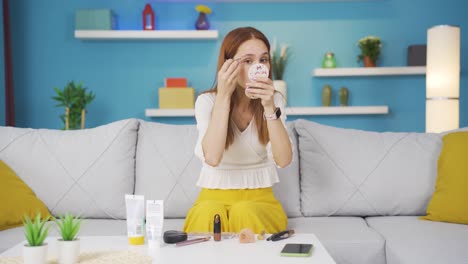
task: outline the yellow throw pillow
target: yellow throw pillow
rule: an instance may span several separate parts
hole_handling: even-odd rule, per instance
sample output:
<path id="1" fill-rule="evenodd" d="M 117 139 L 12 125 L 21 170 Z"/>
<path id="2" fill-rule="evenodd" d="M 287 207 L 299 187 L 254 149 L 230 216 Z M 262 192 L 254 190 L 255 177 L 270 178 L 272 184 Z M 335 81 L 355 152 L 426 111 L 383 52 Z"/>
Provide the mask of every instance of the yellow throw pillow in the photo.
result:
<path id="1" fill-rule="evenodd" d="M 12 169 L 1 160 L 0 161 L 0 231 L 22 225 L 22 219 L 25 214 L 29 215 L 32 218 L 40 211 L 42 216 L 46 216 L 50 215 L 49 211 L 42 201 L 38 199 L 34 193 L 15 173 Z"/>
<path id="2" fill-rule="evenodd" d="M 468 224 L 468 146 L 468 132 L 454 132 L 444 136 L 442 150 L 438 162 L 438 173 L 435 191 L 427 208 L 427 216 L 420 217 L 422 219 L 463 224 Z"/>

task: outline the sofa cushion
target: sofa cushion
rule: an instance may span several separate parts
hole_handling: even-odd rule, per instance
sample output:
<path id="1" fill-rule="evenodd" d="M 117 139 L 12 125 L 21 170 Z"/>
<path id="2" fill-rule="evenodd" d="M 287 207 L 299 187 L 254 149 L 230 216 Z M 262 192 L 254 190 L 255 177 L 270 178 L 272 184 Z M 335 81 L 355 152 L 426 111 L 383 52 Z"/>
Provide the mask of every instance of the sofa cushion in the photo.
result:
<path id="1" fill-rule="evenodd" d="M 292 161 L 290 165 L 284 168 L 278 168 L 278 174 L 280 182 L 273 186 L 273 190 L 276 198 L 280 201 L 282 205 L 284 210 L 288 217 L 298 217 L 302 216 L 300 209 L 300 185 L 299 164 L 298 143 L 297 134 L 294 127 L 295 122 L 287 122 L 286 124 L 290 138 L 291 138 L 293 150 L 293 157 Z"/>
<path id="2" fill-rule="evenodd" d="M 138 135 L 136 166 L 136 177 L 135 194 L 145 195 L 145 199 L 161 199 L 165 201 L 165 216 L 171 218 L 184 218 L 198 196 L 200 188 L 196 186 L 202 164 L 200 160 L 195 156 L 194 151 L 198 133 L 195 125 L 173 125 L 154 122 L 148 122 L 141 120 Z M 282 204 L 284 209 L 288 216 L 293 217 L 300 216 L 299 189 L 299 174 L 298 159 L 296 155 L 292 164 L 286 168 L 279 170 L 280 183 L 274 186 L 274 194 Z M 292 133 L 293 127 L 292 123 L 287 125 Z M 293 142 L 296 142 L 296 137 L 292 135 Z"/>
<path id="3" fill-rule="evenodd" d="M 337 264 L 343 263 L 350 264 L 385 264 L 385 242 L 381 235 L 374 230 L 368 227 L 363 218 L 357 217 L 303 217 L 299 218 L 289 219 L 288 228 L 291 228 L 300 233 L 313 233 L 318 237 Z"/>
<path id="4" fill-rule="evenodd" d="M 466 247 L 468 244 L 468 225 L 455 224 L 420 220 L 415 216 L 395 216 L 391 217 L 372 217 L 366 218 L 367 223 L 384 237 L 386 244 L 386 250 L 387 264 L 413 264 L 417 263 L 432 264 L 448 263 L 455 264 L 463 264 L 468 263 L 468 252 Z"/>
<path id="5" fill-rule="evenodd" d="M 195 125 L 172 125 L 153 122 L 148 122 L 141 120 L 138 136 L 136 163 L 136 177 L 135 194 L 144 195 L 146 199 L 164 200 L 165 210 L 165 216 L 170 218 L 185 217 L 188 211 L 192 206 L 198 196 L 199 190 L 196 184 L 201 168 L 201 162 L 194 154 L 194 150 L 197 137 L 197 131 Z"/>
<path id="6" fill-rule="evenodd" d="M 413 133 L 382 133 L 332 127 L 304 120 L 297 120 L 296 128 L 299 138 L 299 145 L 301 176 L 301 187 L 302 211 L 307 216 L 356 215 L 361 216 L 384 215 L 423 215 L 433 191 L 437 170 L 437 162 L 441 147 L 441 137 L 437 134 Z"/>
<path id="7" fill-rule="evenodd" d="M 435 190 L 427 209 L 427 216 L 424 216 L 423 219 L 435 221 L 440 221 L 464 224 L 468 224 L 468 197 L 467 193 L 468 187 L 468 165 L 467 161 L 468 153 L 468 132 L 454 132 L 443 137 L 443 147 L 438 162 L 438 175 Z"/>
<path id="8" fill-rule="evenodd" d="M 38 199 L 34 193 L 11 169 L 11 168 L 0 159 L 0 227 L 0 231 L 6 229 L 22 225 L 22 221 L 25 215 L 28 215 L 32 220 L 39 211 L 43 217 L 50 215 L 49 211 L 42 201 Z"/>
<path id="9" fill-rule="evenodd" d="M 138 121 L 134 119 L 128 119 L 91 129 L 64 131 L 58 130 L 0 127 L 0 159 L 4 160 L 47 206 L 53 215 L 62 215 L 67 212 L 87 218 L 125 218 L 125 205 L 124 194 L 133 193 L 134 183 L 135 151 Z"/>

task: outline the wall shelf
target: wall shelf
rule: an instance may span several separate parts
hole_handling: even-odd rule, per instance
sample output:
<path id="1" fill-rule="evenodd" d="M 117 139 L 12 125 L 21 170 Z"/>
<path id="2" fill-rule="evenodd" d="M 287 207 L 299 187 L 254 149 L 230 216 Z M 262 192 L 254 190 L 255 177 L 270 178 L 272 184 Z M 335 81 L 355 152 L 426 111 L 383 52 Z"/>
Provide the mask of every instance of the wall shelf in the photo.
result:
<path id="1" fill-rule="evenodd" d="M 312 2 L 368 2 L 383 1 L 381 0 L 205 0 L 202 2 L 207 3 L 226 3 L 224 2 L 231 3 L 229 2 L 238 3 L 298 3 L 305 2 L 303 3 Z M 170 3 L 179 2 L 184 2 L 182 3 L 192 2 L 199 3 L 199 0 L 159 0 L 159 2 L 172 2 Z"/>
<path id="2" fill-rule="evenodd" d="M 356 115 L 379 114 L 388 114 L 389 110 L 388 106 L 332 106 L 328 107 L 286 107 L 286 114 L 289 116 L 301 116 L 324 115 Z M 194 116 L 194 109 L 146 109 L 145 114 L 148 117 L 189 117 Z"/>
<path id="3" fill-rule="evenodd" d="M 217 30 L 75 30 L 74 34 L 76 39 L 91 40 L 126 40 L 124 39 L 132 40 L 153 40 L 157 39 L 164 40 L 198 40 L 217 39 L 219 34 Z"/>
<path id="4" fill-rule="evenodd" d="M 356 76 L 376 76 L 399 75 L 426 75 L 426 66 L 409 66 L 407 67 L 367 67 L 345 68 L 332 68 L 328 69 L 324 68 L 317 68 L 312 71 L 312 76 L 319 77 L 333 77 Z"/>
<path id="5" fill-rule="evenodd" d="M 187 117 L 194 116 L 194 109 L 146 109 L 145 114 L 145 116 L 150 117 Z"/>

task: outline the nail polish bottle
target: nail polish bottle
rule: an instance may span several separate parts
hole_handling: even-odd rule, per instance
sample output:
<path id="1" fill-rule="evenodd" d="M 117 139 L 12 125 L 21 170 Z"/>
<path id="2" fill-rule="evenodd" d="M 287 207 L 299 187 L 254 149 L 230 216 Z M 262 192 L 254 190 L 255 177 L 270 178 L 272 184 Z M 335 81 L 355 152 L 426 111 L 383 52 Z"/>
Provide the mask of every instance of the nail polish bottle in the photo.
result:
<path id="1" fill-rule="evenodd" d="M 213 233 L 214 241 L 221 241 L 221 222 L 219 214 L 216 214 L 214 217 L 214 229 Z"/>

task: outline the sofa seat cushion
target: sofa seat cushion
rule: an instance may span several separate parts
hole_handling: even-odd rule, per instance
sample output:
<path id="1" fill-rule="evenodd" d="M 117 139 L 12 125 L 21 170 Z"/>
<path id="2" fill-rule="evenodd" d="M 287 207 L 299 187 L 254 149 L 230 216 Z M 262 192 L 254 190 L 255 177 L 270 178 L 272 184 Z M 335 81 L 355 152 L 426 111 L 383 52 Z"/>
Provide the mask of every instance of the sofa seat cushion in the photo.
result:
<path id="1" fill-rule="evenodd" d="M 127 236 L 126 224 L 126 220 L 97 219 L 84 219 L 82 222 L 80 231 L 77 236 Z M 25 240 L 23 226 L 11 229 L 0 232 L 0 253 L 8 249 Z M 184 219 L 164 219 L 164 230 L 182 230 L 184 223 Z M 49 229 L 49 236 L 54 236 L 58 237 L 60 235 L 52 222 L 48 222 L 54 226 Z"/>
<path id="2" fill-rule="evenodd" d="M 318 237 L 337 264 L 385 264 L 385 242 L 381 235 L 372 229 L 368 227 L 364 219 L 359 217 L 302 217 L 298 218 L 289 219 L 288 228 L 294 229 L 298 233 L 313 233 Z"/>
<path id="3" fill-rule="evenodd" d="M 374 229 L 382 235 L 386 241 L 386 248 L 387 264 L 438 264 L 442 263 L 459 264 L 464 264 L 468 263 L 468 252 L 467 248 L 468 242 L 468 225 L 456 224 L 421 220 L 414 216 L 395 216 L 391 217 L 373 217 L 365 218 L 370 227 Z"/>
<path id="4" fill-rule="evenodd" d="M 138 123 L 137 119 L 127 119 L 90 129 L 64 131 L 47 129 L 32 129 L 8 127 L 0 127 L 0 157 L 33 191 L 37 196 L 48 208 L 53 215 L 62 215 L 68 212 L 86 218 L 125 218 L 125 203 L 124 194 L 133 193 L 134 187 L 135 152 Z"/>
<path id="5" fill-rule="evenodd" d="M 305 216 L 326 216 L 339 215 L 350 216 L 420 215 L 424 214 L 433 191 L 437 172 L 437 162 L 442 144 L 439 134 L 392 132 L 383 133 L 341 128 L 323 125 L 308 120 L 297 120 L 296 129 L 299 139 L 299 149 L 301 176 L 301 190 L 302 210 Z"/>

